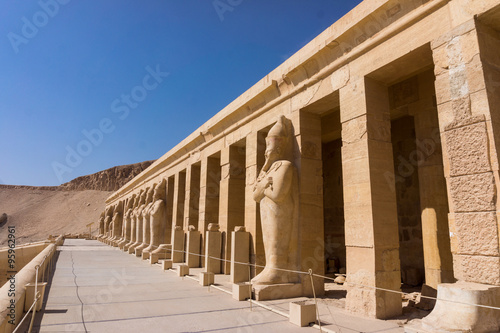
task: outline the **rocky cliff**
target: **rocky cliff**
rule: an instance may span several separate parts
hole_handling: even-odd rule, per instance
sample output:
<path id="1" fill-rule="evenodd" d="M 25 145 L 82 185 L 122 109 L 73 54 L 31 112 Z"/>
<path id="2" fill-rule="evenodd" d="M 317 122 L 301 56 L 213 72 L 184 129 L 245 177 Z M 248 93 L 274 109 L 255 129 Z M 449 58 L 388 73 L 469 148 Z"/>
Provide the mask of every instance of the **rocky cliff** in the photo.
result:
<path id="1" fill-rule="evenodd" d="M 124 185 L 141 172 L 151 165 L 155 161 L 147 161 L 128 165 L 117 166 L 89 175 L 79 177 L 69 182 L 63 184 L 58 187 L 64 190 L 88 190 L 111 191 L 115 191 Z"/>
<path id="2" fill-rule="evenodd" d="M 149 166 L 153 161 L 144 162 L 128 165 L 118 166 L 86 176 L 79 177 L 60 186 L 47 186 L 41 187 L 9 185 L 0 185 L 0 247 L 5 246 L 8 238 L 8 226 L 15 227 L 16 240 L 19 244 L 29 242 L 44 240 L 50 235 L 56 235 L 68 233 L 78 233 L 88 231 L 86 227 L 88 223 L 94 222 L 93 229 L 97 227 L 97 221 L 100 214 L 105 209 L 105 201 L 107 197 Z"/>

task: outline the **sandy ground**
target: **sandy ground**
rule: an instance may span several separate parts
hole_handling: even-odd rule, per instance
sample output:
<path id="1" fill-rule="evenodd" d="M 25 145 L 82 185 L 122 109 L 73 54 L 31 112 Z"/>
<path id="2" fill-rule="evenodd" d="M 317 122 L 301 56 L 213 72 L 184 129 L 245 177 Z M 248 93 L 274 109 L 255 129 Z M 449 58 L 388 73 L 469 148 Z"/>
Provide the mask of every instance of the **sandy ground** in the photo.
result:
<path id="1" fill-rule="evenodd" d="M 0 215 L 5 212 L 8 216 L 7 223 L 0 225 L 0 248 L 7 245 L 8 226 L 15 226 L 16 243 L 20 244 L 37 241 L 44 240 L 50 235 L 55 235 L 67 233 L 77 233 L 87 231 L 86 225 L 91 222 L 97 222 L 99 216 L 104 209 L 106 198 L 113 192 L 91 190 L 75 191 L 60 191 L 36 189 L 12 189 L 0 188 Z M 96 228 L 96 223 L 91 227 Z"/>

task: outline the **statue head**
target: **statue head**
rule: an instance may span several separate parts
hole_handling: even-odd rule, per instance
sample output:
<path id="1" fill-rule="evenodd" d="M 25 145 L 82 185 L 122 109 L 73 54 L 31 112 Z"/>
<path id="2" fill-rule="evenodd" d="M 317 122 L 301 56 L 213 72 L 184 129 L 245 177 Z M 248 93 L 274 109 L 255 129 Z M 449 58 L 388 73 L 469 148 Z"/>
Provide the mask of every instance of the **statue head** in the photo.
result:
<path id="1" fill-rule="evenodd" d="M 134 207 L 136 198 L 136 194 L 133 194 L 131 198 L 128 200 L 127 205 L 127 210 L 130 209 L 132 209 Z"/>
<path id="2" fill-rule="evenodd" d="M 274 161 L 281 159 L 285 157 L 285 153 L 288 142 L 288 138 L 289 134 L 287 130 L 286 119 L 284 116 L 280 116 L 277 122 L 270 130 L 266 138 L 266 146 L 265 155 L 266 159 L 273 162 Z"/>
<path id="3" fill-rule="evenodd" d="M 144 192 L 142 189 L 139 195 L 139 199 L 138 206 L 140 206 L 145 203 L 146 197 L 148 193 L 149 189 L 148 187 Z"/>
<path id="4" fill-rule="evenodd" d="M 114 211 L 114 206 L 109 206 L 106 208 L 106 212 L 105 214 L 107 219 L 109 217 L 110 219 L 113 215 Z"/>
<path id="5" fill-rule="evenodd" d="M 152 188 L 148 188 L 147 191 L 146 203 L 148 203 L 152 202 L 153 198 L 153 195 L 157 184 L 153 184 Z"/>
<path id="6" fill-rule="evenodd" d="M 121 200 L 114 206 L 114 210 L 113 217 L 115 217 L 121 215 L 123 212 L 124 206 L 124 202 L 125 201 Z"/>
<path id="7" fill-rule="evenodd" d="M 165 194 L 165 189 L 166 183 L 165 179 L 162 179 L 162 180 L 156 188 L 155 188 L 153 197 L 153 201 L 161 200 L 164 198 Z"/>

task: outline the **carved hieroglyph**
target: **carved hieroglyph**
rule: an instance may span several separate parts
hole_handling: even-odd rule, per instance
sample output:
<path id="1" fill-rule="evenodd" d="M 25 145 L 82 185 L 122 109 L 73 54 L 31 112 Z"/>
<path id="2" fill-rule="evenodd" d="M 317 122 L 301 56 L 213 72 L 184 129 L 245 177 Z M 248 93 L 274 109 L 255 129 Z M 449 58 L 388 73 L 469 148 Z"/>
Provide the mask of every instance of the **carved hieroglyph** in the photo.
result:
<path id="1" fill-rule="evenodd" d="M 298 256 L 295 245 L 297 241 L 295 232 L 296 228 L 296 210 L 298 191 L 298 186 L 296 169 L 292 162 L 286 159 L 291 139 L 291 127 L 285 117 L 281 116 L 278 121 L 271 129 L 266 138 L 265 162 L 253 190 L 253 199 L 260 203 L 260 210 L 266 265 L 262 272 L 252 279 L 252 284 L 268 285 L 272 284 L 295 283 L 299 281 L 298 276 L 282 270 L 284 269 L 295 270 Z"/>

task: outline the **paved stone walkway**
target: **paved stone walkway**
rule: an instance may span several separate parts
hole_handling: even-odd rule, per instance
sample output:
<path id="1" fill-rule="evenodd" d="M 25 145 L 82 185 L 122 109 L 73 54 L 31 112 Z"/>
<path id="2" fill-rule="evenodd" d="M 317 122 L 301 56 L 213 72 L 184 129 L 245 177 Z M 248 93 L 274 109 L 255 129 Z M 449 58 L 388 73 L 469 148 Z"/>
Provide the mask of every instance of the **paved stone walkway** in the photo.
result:
<path id="1" fill-rule="evenodd" d="M 35 318 L 34 332 L 171 332 L 320 332 L 312 327 L 300 328 L 288 322 L 288 318 L 255 305 L 251 309 L 248 301 L 238 302 L 219 288 L 230 292 L 229 276 L 217 274 L 216 279 L 219 289 L 199 286 L 196 280 L 201 268 L 190 270 L 191 277 L 181 278 L 170 271 L 162 272 L 160 265 L 154 265 L 99 242 L 77 239 L 67 239 L 59 249 L 55 272 L 47 288 L 44 307 Z M 393 322 L 357 317 L 347 313 L 342 309 L 325 304 L 324 300 L 320 300 L 319 309 L 323 326 L 329 332 L 351 333 L 370 332 L 396 333 L 405 331 Z M 282 313 L 288 313 L 289 302 L 308 298 L 267 301 L 261 303 Z M 27 331 L 29 317 L 19 332 Z"/>
<path id="2" fill-rule="evenodd" d="M 320 332 L 312 327 L 300 328 L 289 323 L 287 318 L 255 306 L 250 311 L 249 302 L 238 302 L 229 295 L 214 288 L 201 287 L 197 282 L 187 278 L 182 279 L 171 272 L 163 272 L 160 267 L 139 259 L 96 241 L 90 241 L 68 238 L 60 249 L 54 276 L 49 288 L 44 310 L 38 313 L 35 320 L 34 331 L 47 332 L 232 332 Z"/>

